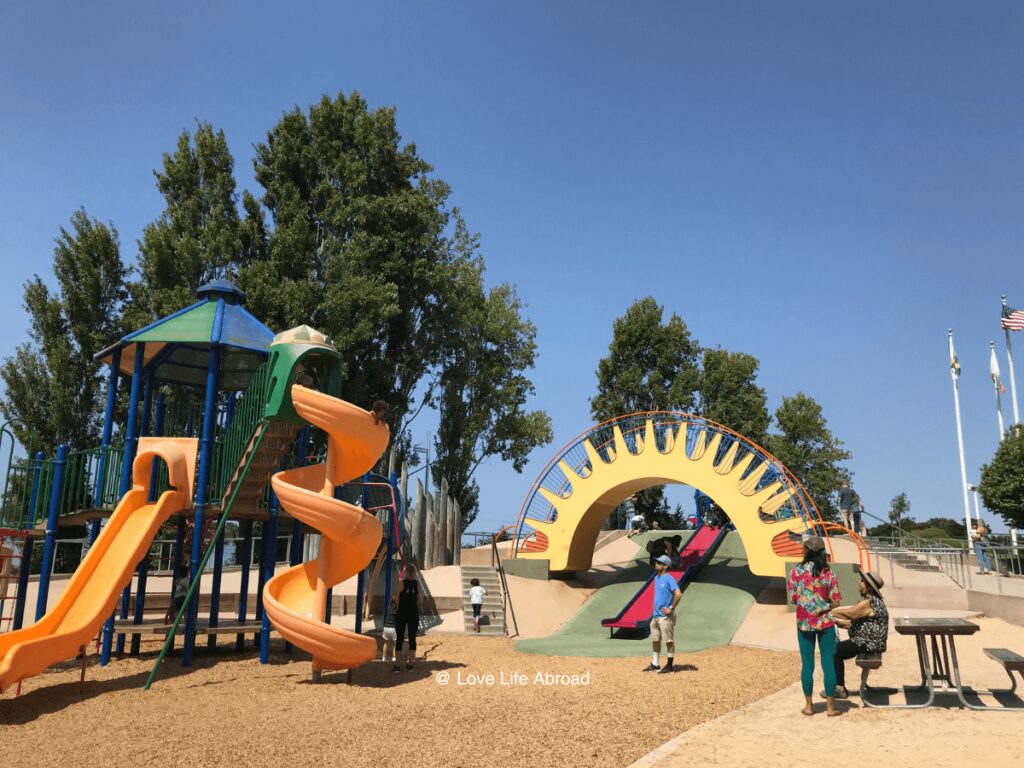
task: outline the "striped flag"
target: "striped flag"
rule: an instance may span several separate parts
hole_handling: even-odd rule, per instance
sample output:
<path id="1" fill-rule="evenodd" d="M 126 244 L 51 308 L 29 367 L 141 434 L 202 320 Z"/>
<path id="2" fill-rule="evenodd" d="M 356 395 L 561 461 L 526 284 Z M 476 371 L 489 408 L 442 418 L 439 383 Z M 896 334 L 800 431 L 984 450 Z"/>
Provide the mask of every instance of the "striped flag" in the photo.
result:
<path id="1" fill-rule="evenodd" d="M 1011 308 L 1003 303 L 1002 310 L 1001 325 L 1003 329 L 1018 331 L 1024 330 L 1024 310 L 1016 309 Z"/>
<path id="2" fill-rule="evenodd" d="M 1005 394 L 1006 390 L 1001 381 L 1001 373 L 995 351 L 994 345 L 990 345 L 990 374 L 993 382 L 999 392 Z"/>

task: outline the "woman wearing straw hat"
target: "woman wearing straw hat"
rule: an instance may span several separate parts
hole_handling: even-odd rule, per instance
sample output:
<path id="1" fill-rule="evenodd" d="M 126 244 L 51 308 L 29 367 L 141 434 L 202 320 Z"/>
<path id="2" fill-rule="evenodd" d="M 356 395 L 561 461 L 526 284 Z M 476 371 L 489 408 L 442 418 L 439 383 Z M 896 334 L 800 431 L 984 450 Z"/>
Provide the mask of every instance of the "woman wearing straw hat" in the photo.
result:
<path id="1" fill-rule="evenodd" d="M 812 699 L 815 645 L 819 646 L 826 694 L 826 705 L 828 717 L 833 717 L 841 713 L 834 706 L 835 678 L 834 654 L 836 645 L 836 630 L 831 615 L 832 609 L 839 606 L 841 597 L 836 578 L 826 559 L 824 542 L 819 536 L 809 536 L 803 543 L 803 561 L 790 572 L 787 582 L 787 591 L 790 599 L 796 606 L 798 641 L 802 661 L 801 680 L 806 705 L 801 712 L 806 715 L 814 715 Z"/>
<path id="2" fill-rule="evenodd" d="M 833 619 L 838 626 L 848 629 L 849 639 L 839 642 L 835 650 L 836 698 L 847 699 L 849 695 L 845 685 L 845 660 L 864 653 L 882 653 L 886 651 L 888 628 L 888 611 L 881 593 L 884 582 L 881 577 L 867 571 L 860 571 L 859 591 L 862 599 L 854 605 L 836 608 L 832 613 Z"/>

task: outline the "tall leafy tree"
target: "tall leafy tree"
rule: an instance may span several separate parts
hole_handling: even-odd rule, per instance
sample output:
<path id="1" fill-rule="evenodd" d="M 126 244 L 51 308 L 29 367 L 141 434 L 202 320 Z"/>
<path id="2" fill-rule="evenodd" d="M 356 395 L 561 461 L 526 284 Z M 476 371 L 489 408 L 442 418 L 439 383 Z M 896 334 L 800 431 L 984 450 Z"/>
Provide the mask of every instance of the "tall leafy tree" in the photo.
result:
<path id="1" fill-rule="evenodd" d="M 990 463 L 983 466 L 979 491 L 986 507 L 1004 518 L 1007 524 L 1017 528 L 1024 527 L 1024 425 L 1017 424 L 1010 427 Z"/>
<path id="2" fill-rule="evenodd" d="M 767 409 L 765 391 L 755 383 L 759 362 L 752 354 L 734 353 L 720 348 L 703 350 L 703 368 L 700 384 L 700 413 L 709 419 L 722 424 L 757 442 L 763 442 L 769 426 L 770 416 Z"/>
<path id="3" fill-rule="evenodd" d="M 838 520 L 838 489 L 840 481 L 849 478 L 849 472 L 840 464 L 852 456 L 843 447 L 843 443 L 833 435 L 822 412 L 821 405 L 801 391 L 784 399 L 775 414 L 778 432 L 767 437 L 767 448 L 789 468 L 807 489 L 825 520 Z"/>
<path id="4" fill-rule="evenodd" d="M 614 321 L 612 339 L 607 356 L 599 361 L 597 372 L 597 394 L 590 400 L 592 417 L 598 422 L 635 411 L 668 410 L 693 410 L 700 381 L 699 361 L 700 345 L 692 338 L 684 321 L 675 312 L 664 322 L 663 309 L 652 297 L 646 297 L 635 302 L 624 315 Z"/>
<path id="5" fill-rule="evenodd" d="M 650 296 L 631 304 L 623 316 L 614 321 L 612 339 L 607 356 L 599 361 L 597 372 L 597 394 L 590 400 L 592 417 L 599 422 L 636 411 L 673 410 L 692 411 L 696 403 L 700 379 L 699 361 L 700 345 L 692 338 L 684 321 L 675 312 L 665 322 L 663 308 Z M 635 508 L 649 520 L 657 520 L 662 525 L 673 525 L 673 518 L 661 485 L 639 492 Z"/>
<path id="6" fill-rule="evenodd" d="M 233 161 L 224 133 L 201 121 L 193 133 L 181 132 L 174 153 L 164 153 L 161 169 L 154 172 L 159 190 L 165 200 L 165 208 L 158 219 L 145 227 L 139 247 L 138 269 L 141 279 L 131 286 L 132 302 L 126 314 L 127 325 L 138 327 L 187 306 L 196 300 L 196 288 L 214 278 L 233 275 L 244 258 L 257 258 L 251 251 L 261 251 L 265 238 L 258 206 L 252 198 L 245 201 L 249 215 L 244 223 L 239 214 Z"/>
<path id="7" fill-rule="evenodd" d="M 432 167 L 418 154 L 414 144 L 401 142 L 393 108 L 371 109 L 357 92 L 324 98 L 306 112 L 296 108 L 283 116 L 256 148 L 255 174 L 264 191 L 261 201 L 271 220 L 264 228 L 246 203 L 252 241 L 258 246 L 261 233 L 268 233 L 265 250 L 254 246 L 245 256 L 239 279 L 249 294 L 250 308 L 275 328 L 309 322 L 330 335 L 346 359 L 345 395 L 363 406 L 380 397 L 389 402 L 388 420 L 396 434 L 401 432 L 413 408 L 415 390 L 440 361 L 458 270 L 471 259 L 476 240 L 468 232 L 457 209 L 448 207 L 449 185 L 431 175 Z"/>
<path id="8" fill-rule="evenodd" d="M 34 446 L 51 453 L 58 444 L 67 442 L 74 448 L 85 448 L 97 439 L 102 415 L 102 387 L 93 355 L 122 334 L 120 312 L 125 299 L 127 270 L 121 258 L 117 231 L 112 224 L 103 224 L 80 209 L 72 215 L 69 228 L 61 228 L 54 247 L 53 264 L 56 285 L 53 290 L 37 275 L 25 284 L 24 305 L 30 319 L 30 342 L 20 345 L 13 356 L 5 360 L 0 369 L 5 388 L 0 407 L 5 417 L 11 420 L 18 440 L 25 444 L 34 435 Z"/>
<path id="9" fill-rule="evenodd" d="M 536 328 L 521 316 L 521 303 L 510 285 L 500 285 L 485 293 L 481 270 L 475 265 L 467 265 L 446 344 L 446 354 L 438 380 L 435 400 L 440 413 L 440 424 L 435 444 L 437 460 L 433 463 L 434 476 L 447 478 L 451 494 L 460 501 L 464 529 L 477 517 L 479 489 L 473 475 L 487 457 L 498 456 L 521 472 L 532 448 L 551 442 L 551 418 L 543 411 L 526 409 L 526 401 L 535 388 L 524 372 L 533 367 L 536 353 Z"/>

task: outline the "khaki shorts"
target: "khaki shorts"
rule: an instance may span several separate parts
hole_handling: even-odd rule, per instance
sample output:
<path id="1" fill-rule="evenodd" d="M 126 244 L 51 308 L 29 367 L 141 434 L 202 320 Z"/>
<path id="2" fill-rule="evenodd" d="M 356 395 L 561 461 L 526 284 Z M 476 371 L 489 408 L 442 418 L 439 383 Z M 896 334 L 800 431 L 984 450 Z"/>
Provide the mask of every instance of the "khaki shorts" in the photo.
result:
<path id="1" fill-rule="evenodd" d="M 650 637 L 653 642 L 661 642 L 674 643 L 675 613 L 652 619 L 650 625 Z"/>

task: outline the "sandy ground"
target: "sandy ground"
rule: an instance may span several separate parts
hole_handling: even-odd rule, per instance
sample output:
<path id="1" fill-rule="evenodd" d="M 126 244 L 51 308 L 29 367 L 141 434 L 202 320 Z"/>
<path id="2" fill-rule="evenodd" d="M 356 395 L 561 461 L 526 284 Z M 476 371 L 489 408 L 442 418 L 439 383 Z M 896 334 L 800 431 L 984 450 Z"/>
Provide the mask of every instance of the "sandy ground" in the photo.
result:
<path id="1" fill-rule="evenodd" d="M 677 674 L 660 676 L 640 673 L 638 660 L 556 658 L 515 653 L 508 639 L 429 634 L 418 641 L 425 658 L 412 673 L 393 674 L 388 664 L 374 663 L 355 671 L 352 685 L 345 685 L 343 673 L 330 674 L 321 685 L 309 684 L 310 663 L 275 652 L 272 664 L 262 667 L 252 655 L 202 655 L 186 674 L 173 658 L 150 693 L 141 690 L 153 656 L 120 660 L 105 669 L 91 666 L 81 691 L 76 668 L 55 669 L 27 682 L 21 698 L 0 697 L 0 739 L 17 748 L 6 750 L 4 765 L 74 767 L 136 763 L 164 766 L 294 766 L 406 764 L 429 766 L 474 766 L 499 761 L 502 766 L 620 766 L 632 762 L 680 732 L 777 691 L 793 679 L 796 660 L 794 654 L 730 647 L 686 655 Z M 586 676 L 542 685 L 537 673 Z M 470 685 L 471 677 L 490 674 L 495 681 Z"/>
<path id="2" fill-rule="evenodd" d="M 1024 713 L 974 712 L 954 706 L 956 695 L 939 697 L 942 706 L 921 710 L 864 709 L 855 695 L 841 705 L 845 715 L 838 718 L 825 718 L 819 694 L 821 685 L 820 667 L 816 675 L 815 695 L 818 713 L 809 719 L 798 712 L 804 703 L 798 682 L 773 695 L 689 731 L 634 765 L 673 768 L 692 765 L 725 766 L 757 765 L 761 768 L 790 768 L 806 755 L 806 743 L 828 744 L 827 750 L 851 748 L 836 755 L 822 754 L 823 759 L 841 762 L 849 759 L 863 765 L 953 768 L 981 759 L 988 766 L 1015 766 L 1024 762 L 1024 744 L 1011 734 L 1018 733 Z M 957 638 L 956 647 L 965 684 L 981 688 L 1009 686 L 1006 674 L 982 653 L 983 647 L 1005 647 L 1024 653 L 1024 628 L 991 618 L 972 619 L 982 628 L 975 635 Z M 919 676 L 914 640 L 891 632 L 883 669 L 871 674 L 871 685 L 896 687 L 916 683 Z M 847 684 L 859 684 L 859 669 L 848 661 Z M 904 703 L 906 697 L 901 692 L 892 696 L 894 703 Z M 982 696 L 983 703 L 997 704 L 993 697 Z M 1016 706 L 1024 706 L 1024 701 L 1017 699 Z"/>

